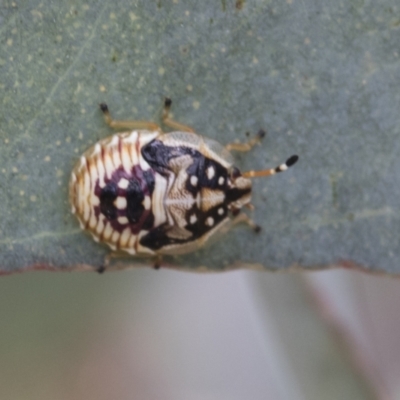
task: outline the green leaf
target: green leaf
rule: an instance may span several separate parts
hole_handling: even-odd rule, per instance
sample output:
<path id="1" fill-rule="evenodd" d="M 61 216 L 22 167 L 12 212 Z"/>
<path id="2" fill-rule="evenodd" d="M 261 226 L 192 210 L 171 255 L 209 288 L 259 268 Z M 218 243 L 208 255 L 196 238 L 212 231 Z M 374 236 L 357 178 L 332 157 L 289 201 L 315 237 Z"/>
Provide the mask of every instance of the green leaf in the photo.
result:
<path id="1" fill-rule="evenodd" d="M 103 121 L 97 104 L 105 100 L 116 118 L 159 120 L 163 97 L 168 96 L 174 100 L 174 118 L 192 126 L 200 133 L 226 143 L 236 139 L 244 140 L 246 130 L 255 133 L 262 127 L 270 133 L 251 153 L 237 156 L 237 165 L 243 170 L 273 167 L 295 153 L 300 155 L 300 162 L 285 174 L 254 181 L 254 218 L 263 228 L 258 236 L 245 227 L 236 229 L 211 246 L 190 255 L 167 259 L 167 263 L 179 268 L 220 270 L 235 267 L 286 268 L 293 265 L 312 268 L 341 263 L 394 273 L 399 272 L 399 192 L 400 68 L 400 36 L 398 7 L 395 0 L 385 0 L 379 3 L 358 1 L 341 3 L 312 0 L 292 1 L 168 1 L 66 2 L 33 0 L 28 2 L 5 1 L 0 8 L 0 84 L 2 106 L 0 110 L 0 264 L 3 274 L 35 267 L 66 269 L 102 266 L 108 250 L 80 231 L 68 203 L 68 179 L 73 165 L 85 149 L 111 132 Z"/>

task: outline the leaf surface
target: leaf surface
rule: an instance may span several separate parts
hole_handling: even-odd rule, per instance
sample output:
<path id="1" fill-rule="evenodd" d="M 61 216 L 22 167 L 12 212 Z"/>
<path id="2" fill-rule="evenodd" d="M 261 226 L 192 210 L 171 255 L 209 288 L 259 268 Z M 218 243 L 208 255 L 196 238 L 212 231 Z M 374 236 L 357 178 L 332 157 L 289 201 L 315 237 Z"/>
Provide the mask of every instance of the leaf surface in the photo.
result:
<path id="1" fill-rule="evenodd" d="M 0 267 L 4 274 L 34 267 L 65 269 L 101 266 L 108 251 L 81 232 L 68 204 L 68 179 L 73 165 L 85 149 L 111 132 L 102 119 L 97 103 L 106 101 L 115 117 L 121 119 L 144 119 L 158 122 L 164 96 L 172 97 L 174 118 L 192 126 L 200 133 L 224 143 L 247 138 L 244 133 L 266 129 L 269 135 L 249 154 L 238 154 L 237 165 L 243 171 L 273 167 L 295 153 L 300 155 L 300 162 L 288 172 L 269 179 L 255 179 L 253 196 L 254 218 L 263 228 L 258 235 L 244 227 L 236 229 L 211 246 L 190 255 L 168 259 L 167 263 L 179 268 L 220 270 L 235 267 L 287 268 L 294 265 L 305 268 L 322 267 L 339 263 L 392 273 L 399 273 L 399 195 L 400 63 L 400 20 L 396 1 L 338 3 L 313 0 L 292 1 L 200 2 L 93 1 L 73 3 L 34 0 L 20 3 L 6 1 L 0 9 L 0 82 L 2 106 L 0 110 Z"/>

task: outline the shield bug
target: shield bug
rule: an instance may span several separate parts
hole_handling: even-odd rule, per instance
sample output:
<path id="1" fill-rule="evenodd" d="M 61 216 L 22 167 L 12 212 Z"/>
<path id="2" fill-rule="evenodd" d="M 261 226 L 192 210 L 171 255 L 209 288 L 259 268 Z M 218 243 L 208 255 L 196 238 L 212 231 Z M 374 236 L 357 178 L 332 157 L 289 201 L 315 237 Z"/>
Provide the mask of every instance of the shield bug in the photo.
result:
<path id="1" fill-rule="evenodd" d="M 251 209 L 251 178 L 272 175 L 286 170 L 298 161 L 298 156 L 293 156 L 276 168 L 242 173 L 234 166 L 231 151 L 249 151 L 266 134 L 262 131 L 245 143 L 231 143 L 224 146 L 214 140 L 196 134 L 192 128 L 177 122 L 169 117 L 171 100 L 166 98 L 162 118 L 163 123 L 175 130 L 165 134 L 157 124 L 146 121 L 119 121 L 112 118 L 106 104 L 99 105 L 106 123 L 116 130 L 130 130 L 115 134 L 97 142 L 84 153 L 73 169 L 69 186 L 69 195 L 72 211 L 77 217 L 82 228 L 90 232 L 95 240 L 106 244 L 115 252 L 119 251 L 138 256 L 155 256 L 159 266 L 162 255 L 184 254 L 199 249 L 211 238 L 227 231 L 239 222 L 245 222 L 256 231 L 261 230 L 242 210 L 243 206 Z"/>

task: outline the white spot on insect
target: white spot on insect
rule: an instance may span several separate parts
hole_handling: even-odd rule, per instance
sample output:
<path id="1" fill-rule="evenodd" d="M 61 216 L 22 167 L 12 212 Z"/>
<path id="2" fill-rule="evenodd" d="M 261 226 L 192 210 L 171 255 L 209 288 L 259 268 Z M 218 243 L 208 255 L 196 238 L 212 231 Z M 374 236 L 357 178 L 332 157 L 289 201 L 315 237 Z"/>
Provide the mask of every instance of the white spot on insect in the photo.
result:
<path id="1" fill-rule="evenodd" d="M 122 225 L 128 224 L 129 221 L 127 217 L 123 216 L 119 216 L 121 217 L 118 217 L 118 223 L 120 223 Z"/>
<path id="2" fill-rule="evenodd" d="M 287 170 L 288 168 L 289 167 L 285 164 L 281 164 L 279 167 L 280 171 L 282 171 L 282 172 Z"/>
<path id="3" fill-rule="evenodd" d="M 129 183 L 129 181 L 127 179 L 123 178 L 118 182 L 118 187 L 122 189 L 126 189 L 128 187 Z"/>
<path id="4" fill-rule="evenodd" d="M 224 210 L 222 207 L 218 209 L 218 213 L 219 215 L 223 215 L 224 214 Z"/>
<path id="5" fill-rule="evenodd" d="M 189 219 L 190 224 L 193 224 L 197 222 L 197 218 L 195 214 L 192 214 Z"/>
<path id="6" fill-rule="evenodd" d="M 143 201 L 143 205 L 145 209 L 145 210 L 149 210 L 151 206 L 151 200 L 149 196 L 145 196 L 144 200 Z"/>
<path id="7" fill-rule="evenodd" d="M 127 206 L 127 199 L 125 197 L 119 196 L 118 196 L 114 202 L 115 207 L 121 210 L 125 209 Z"/>
<path id="8" fill-rule="evenodd" d="M 209 180 L 210 180 L 214 177 L 215 173 L 215 168 L 212 166 L 211 166 L 207 168 L 206 173 Z"/>
<path id="9" fill-rule="evenodd" d="M 221 185 L 223 185 L 225 180 L 223 176 L 221 176 L 218 180 L 218 184 Z"/>
<path id="10" fill-rule="evenodd" d="M 192 186 L 196 186 L 198 182 L 198 177 L 194 175 L 192 175 L 190 179 L 190 182 Z"/>
<path id="11" fill-rule="evenodd" d="M 165 198 L 168 185 L 167 180 L 159 174 L 155 174 L 155 182 L 154 189 L 152 197 L 152 210 L 154 217 L 154 226 L 158 226 L 165 222 L 167 218 L 165 212 L 165 210 L 163 206 L 164 202 L 164 198 Z"/>
<path id="12" fill-rule="evenodd" d="M 211 226 L 210 227 L 214 225 L 214 219 L 212 217 L 208 217 L 206 220 L 206 222 L 205 222 L 207 226 Z"/>

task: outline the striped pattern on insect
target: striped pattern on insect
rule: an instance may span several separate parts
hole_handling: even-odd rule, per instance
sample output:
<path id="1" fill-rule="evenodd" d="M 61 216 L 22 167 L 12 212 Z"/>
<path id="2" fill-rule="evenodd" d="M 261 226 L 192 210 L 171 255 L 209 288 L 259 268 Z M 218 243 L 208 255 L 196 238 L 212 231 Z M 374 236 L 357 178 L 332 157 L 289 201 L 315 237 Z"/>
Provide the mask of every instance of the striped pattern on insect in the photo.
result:
<path id="1" fill-rule="evenodd" d="M 114 251 L 122 251 L 131 255 L 146 256 L 155 256 L 159 265 L 161 255 L 187 253 L 200 248 L 212 237 L 225 232 L 238 222 L 245 222 L 258 232 L 260 228 L 241 210 L 244 206 L 251 209 L 251 178 L 272 175 L 286 170 L 298 160 L 298 156 L 292 156 L 283 164 L 273 169 L 241 173 L 234 165 L 230 151 L 248 151 L 266 134 L 262 131 L 246 143 L 233 143 L 223 146 L 214 140 L 196 134 L 193 129 L 169 118 L 170 99 L 166 99 L 162 118 L 165 125 L 174 128 L 175 132 L 165 133 L 155 123 L 144 121 L 121 121 L 113 120 L 105 104 L 100 105 L 107 124 L 116 130 L 130 129 L 122 133 L 117 133 L 96 143 L 83 154 L 72 171 L 69 188 L 69 194 L 72 211 L 77 217 L 82 228 L 90 232 L 95 240 L 106 244 Z"/>

